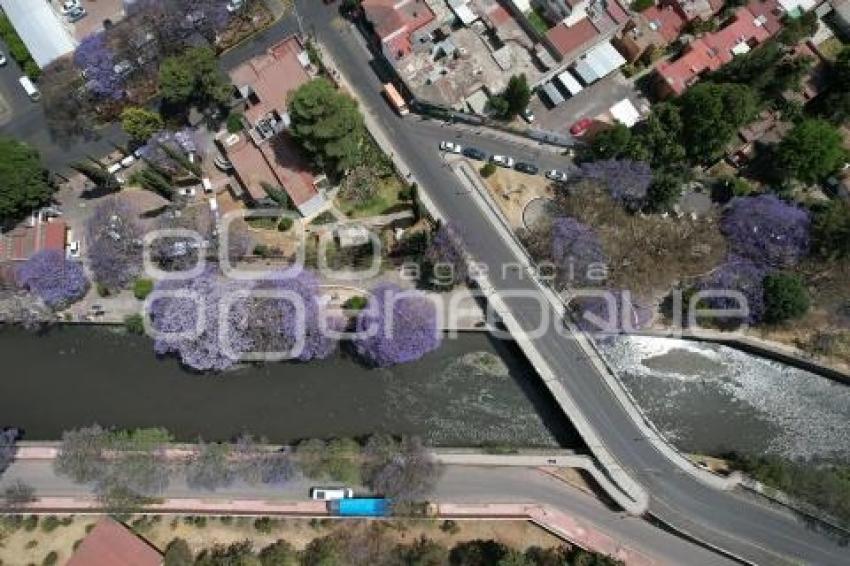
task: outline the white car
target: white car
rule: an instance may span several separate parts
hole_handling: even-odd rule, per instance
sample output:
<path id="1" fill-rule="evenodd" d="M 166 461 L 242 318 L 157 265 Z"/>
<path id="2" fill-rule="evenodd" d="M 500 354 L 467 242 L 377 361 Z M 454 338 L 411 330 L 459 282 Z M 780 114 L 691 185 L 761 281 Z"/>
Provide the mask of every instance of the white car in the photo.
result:
<path id="1" fill-rule="evenodd" d="M 353 497 L 353 490 L 350 488 L 315 487 L 310 490 L 311 499 L 316 500 L 321 500 L 326 501 L 344 499 Z"/>
<path id="2" fill-rule="evenodd" d="M 60 7 L 60 12 L 65 15 L 72 11 L 82 7 L 79 0 L 65 0 Z"/>
<path id="3" fill-rule="evenodd" d="M 179 189 L 179 194 L 183 196 L 190 197 L 191 197 L 195 196 L 196 192 L 196 191 L 195 187 L 186 187 Z"/>
<path id="4" fill-rule="evenodd" d="M 1 51 L 0 53 L 0 66 L 2 66 L 6 65 L 7 61 L 6 57 L 5 56 Z"/>
<path id="5" fill-rule="evenodd" d="M 459 154 L 461 153 L 463 148 L 458 144 L 454 142 L 448 141 L 442 141 L 440 144 L 440 150 L 450 153 Z"/>
<path id="6" fill-rule="evenodd" d="M 244 0 L 229 0 L 226 6 L 226 8 L 229 13 L 233 13 L 241 9 L 245 4 Z"/>
<path id="7" fill-rule="evenodd" d="M 67 247 L 67 258 L 80 258 L 80 241 L 71 241 Z"/>
<path id="8" fill-rule="evenodd" d="M 508 168 L 512 168 L 515 164 L 515 159 L 511 157 L 507 156 L 499 155 L 493 155 L 491 158 L 491 162 L 497 165 Z"/>
<path id="9" fill-rule="evenodd" d="M 528 108 L 525 108 L 520 114 L 524 120 L 528 123 L 533 123 L 535 120 L 535 116 L 532 111 Z"/>
<path id="10" fill-rule="evenodd" d="M 556 169 L 552 169 L 545 173 L 545 177 L 549 179 L 554 181 L 563 182 L 567 180 L 568 176 L 565 172 Z"/>

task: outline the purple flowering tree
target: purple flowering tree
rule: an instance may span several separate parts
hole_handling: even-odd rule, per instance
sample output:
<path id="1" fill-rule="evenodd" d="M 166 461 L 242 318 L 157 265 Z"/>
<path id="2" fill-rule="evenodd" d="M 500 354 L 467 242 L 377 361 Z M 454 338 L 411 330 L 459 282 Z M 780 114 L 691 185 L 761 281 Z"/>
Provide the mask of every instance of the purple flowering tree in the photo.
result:
<path id="1" fill-rule="evenodd" d="M 771 194 L 752 197 L 739 197 L 732 200 L 724 214 L 721 223 L 721 229 L 728 242 L 733 253 L 766 267 L 775 268 L 783 268 L 793 266 L 809 252 L 809 236 L 811 221 L 809 212 L 804 209 L 785 202 Z"/>
<path id="2" fill-rule="evenodd" d="M 121 75 L 115 72 L 115 57 L 107 42 L 105 32 L 99 32 L 88 36 L 82 40 L 75 52 L 74 59 L 75 64 L 81 71 L 85 77 L 87 90 L 95 96 L 117 100 L 124 97 L 124 81 Z"/>
<path id="3" fill-rule="evenodd" d="M 224 321 L 226 328 L 221 327 L 219 313 L 226 298 L 235 292 L 248 290 L 252 287 L 248 282 L 225 280 L 214 269 L 209 268 L 195 278 L 187 280 L 164 280 L 157 283 L 155 291 L 192 293 L 194 298 L 173 296 L 156 298 L 151 301 L 149 314 L 153 329 L 158 333 L 154 338 L 154 348 L 157 354 L 163 355 L 171 353 L 178 355 L 183 365 L 198 371 L 219 371 L 231 368 L 238 362 L 240 352 L 250 352 L 253 346 L 250 336 L 244 331 L 246 322 L 251 314 L 245 301 L 235 301 Z"/>
<path id="4" fill-rule="evenodd" d="M 469 260 L 462 240 L 455 228 L 447 224 L 441 224 L 435 232 L 425 253 L 425 259 L 432 269 L 433 281 L 436 286 L 449 289 L 465 281 L 469 274 L 468 268 Z"/>
<path id="5" fill-rule="evenodd" d="M 328 320 L 326 327 L 321 326 L 325 315 L 319 301 L 319 288 L 317 276 L 311 271 L 296 269 L 289 269 L 279 272 L 271 277 L 258 282 L 255 288 L 262 291 L 274 291 L 292 293 L 297 297 L 303 311 L 300 315 L 292 300 L 285 298 L 276 299 L 259 297 L 251 300 L 250 309 L 254 314 L 250 322 L 249 334 L 256 349 L 269 352 L 287 352 L 300 361 L 328 358 L 336 349 L 336 341 L 324 330 L 328 327 L 332 330 L 340 330 L 340 323 L 335 320 Z"/>
<path id="6" fill-rule="evenodd" d="M 142 263 L 142 242 L 143 230 L 138 220 L 139 212 L 127 202 L 112 197 L 96 207 L 86 223 L 87 241 L 87 254 L 90 269 L 96 282 L 111 290 L 122 289 L 140 274 Z"/>
<path id="7" fill-rule="evenodd" d="M 442 337 L 438 325 L 436 306 L 424 295 L 414 291 L 405 291 L 393 284 L 380 284 L 372 289 L 366 308 L 361 311 L 356 320 L 356 330 L 358 334 L 353 341 L 357 352 L 366 363 L 378 367 L 387 367 L 416 360 L 440 346 Z"/>
<path id="8" fill-rule="evenodd" d="M 742 294 L 746 300 L 747 305 L 743 305 L 733 297 L 708 297 L 701 300 L 699 306 L 704 308 L 719 309 L 738 309 L 746 306 L 749 312 L 746 321 L 752 324 L 760 322 L 764 314 L 763 280 L 770 270 L 765 266 L 743 257 L 731 255 L 717 268 L 710 274 L 704 277 L 695 285 L 695 289 L 701 291 L 736 291 Z"/>
<path id="9" fill-rule="evenodd" d="M 64 308 L 83 297 L 89 289 L 89 281 L 81 264 L 67 259 L 63 250 L 44 250 L 33 255 L 16 271 L 16 278 L 19 286 L 28 290 L 37 295 L 50 309 L 59 310 Z"/>
<path id="10" fill-rule="evenodd" d="M 155 31 L 161 44 L 171 51 L 177 52 L 185 40 L 194 32 L 198 32 L 212 39 L 215 34 L 225 29 L 230 21 L 230 14 L 226 8 L 226 2 L 219 0 L 136 0 L 132 2 L 125 2 L 125 8 L 128 15 L 141 19 Z"/>
<path id="11" fill-rule="evenodd" d="M 556 280 L 557 286 L 561 289 L 571 286 L 592 286 L 601 283 L 592 276 L 594 264 L 604 264 L 606 260 L 601 241 L 593 228 L 571 217 L 558 217 L 553 220 L 551 228 L 551 258 L 557 268 L 557 275 Z"/>
<path id="12" fill-rule="evenodd" d="M 645 205 L 649 189 L 653 179 L 651 168 L 646 162 L 624 159 L 609 159 L 582 163 L 580 167 L 581 176 L 586 179 L 599 182 L 605 185 L 613 199 L 621 203 L 631 210 L 638 210 Z"/>

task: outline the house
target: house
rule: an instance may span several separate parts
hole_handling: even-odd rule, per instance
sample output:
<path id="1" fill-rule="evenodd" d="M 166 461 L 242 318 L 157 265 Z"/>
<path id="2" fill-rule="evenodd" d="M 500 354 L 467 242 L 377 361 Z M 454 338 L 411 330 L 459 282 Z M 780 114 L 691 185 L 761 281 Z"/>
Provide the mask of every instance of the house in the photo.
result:
<path id="1" fill-rule="evenodd" d="M 779 142 L 791 128 L 793 124 L 780 120 L 780 114 L 770 110 L 764 110 L 752 121 L 739 129 L 735 138 L 729 144 L 726 149 L 726 160 L 733 166 L 740 166 L 752 159 L 759 144 L 773 144 Z"/>
<path id="2" fill-rule="evenodd" d="M 161 566 L 164 562 L 163 557 L 158 550 L 133 533 L 122 524 L 107 516 L 101 519 L 84 539 L 66 564 L 66 566 Z"/>
<path id="3" fill-rule="evenodd" d="M 216 140 L 232 165 L 246 200 L 255 205 L 276 205 L 276 200 L 268 192 L 273 189 L 284 191 L 303 216 L 312 216 L 328 204 L 320 189 L 325 176 L 313 176 L 309 165 L 287 132 L 290 122 L 286 107 L 286 101 L 289 94 L 311 79 L 309 58 L 299 39 L 292 36 L 272 46 L 266 53 L 245 62 L 230 72 L 230 77 L 244 111 L 243 120 L 244 131 L 240 133 L 221 133 Z"/>
<path id="4" fill-rule="evenodd" d="M 424 0 L 363 0 L 361 5 L 380 42 L 383 53 L 387 60 L 391 62 L 399 60 L 410 54 L 413 49 L 413 34 L 435 21 L 435 14 Z"/>
<path id="5" fill-rule="evenodd" d="M 651 50 L 663 49 L 678 39 L 688 22 L 681 12 L 671 4 L 653 6 L 633 17 L 626 25 L 622 33 L 615 41 L 616 45 L 628 62 L 632 63 L 638 60 Z"/>
<path id="6" fill-rule="evenodd" d="M 51 217 L 46 217 L 41 214 L 34 214 L 27 222 L 23 223 L 6 233 L 0 234 L 0 262 L 15 261 L 24 261 L 36 253 L 45 250 L 65 250 L 68 228 L 64 221 Z"/>
<path id="7" fill-rule="evenodd" d="M 584 0 L 570 4 L 561 0 L 553 0 L 546 5 L 550 16 L 560 22 L 549 30 L 545 36 L 546 43 L 560 61 L 568 64 L 594 46 L 611 39 L 627 22 L 629 18 L 625 9 L 615 0 L 604 2 L 597 0 Z M 567 14 L 563 18 L 552 15 L 559 14 Z"/>
<path id="8" fill-rule="evenodd" d="M 746 53 L 764 42 L 781 29 L 780 17 L 782 12 L 776 0 L 752 0 L 748 6 L 737 9 L 732 17 L 718 30 L 693 40 L 677 59 L 662 62 L 656 67 L 658 91 L 661 97 L 675 96 L 681 94 L 705 74 L 718 69 L 732 60 L 734 56 Z"/>

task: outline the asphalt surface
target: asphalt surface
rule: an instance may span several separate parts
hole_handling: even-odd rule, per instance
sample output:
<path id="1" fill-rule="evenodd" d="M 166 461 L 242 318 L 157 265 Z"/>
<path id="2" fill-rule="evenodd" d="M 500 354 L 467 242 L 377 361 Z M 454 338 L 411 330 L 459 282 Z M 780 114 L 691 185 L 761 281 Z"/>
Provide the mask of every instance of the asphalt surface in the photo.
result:
<path id="1" fill-rule="evenodd" d="M 548 360 L 610 452 L 651 494 L 651 514 L 695 536 L 757 564 L 778 564 L 792 560 L 821 564 L 847 564 L 847 549 L 812 529 L 790 513 L 764 507 L 741 494 L 715 491 L 683 473 L 643 439 L 640 432 L 577 344 L 552 330 L 536 340 L 536 347 Z M 483 134 L 477 135 L 413 117 L 399 119 L 380 96 L 381 85 L 370 66 L 371 57 L 362 40 L 349 26 L 341 25 L 333 7 L 312 1 L 298 3 L 307 26 L 332 54 L 335 63 L 353 84 L 364 103 L 364 111 L 372 113 L 382 124 L 394 148 L 411 168 L 413 174 L 447 218 L 462 228 L 467 245 L 478 261 L 488 264 L 494 275 L 501 272 L 500 266 L 518 261 L 485 216 L 442 160 L 437 147 L 441 139 L 449 139 L 493 153 L 505 153 L 537 164 L 543 168 L 569 168 L 569 159 L 527 145 L 508 142 Z M 42 108 L 27 101 L 28 106 L 13 101 L 13 116 L 0 132 L 28 142 L 41 150 L 48 167 L 61 171 L 67 162 L 87 154 L 97 155 L 109 151 L 108 142 L 62 144 L 49 135 Z M 297 28 L 288 18 L 221 59 L 227 68 L 259 52 Z M 534 284 L 510 270 L 505 276 L 491 279 L 497 289 L 536 292 Z M 527 304 L 508 301 L 519 324 L 528 329 L 535 328 L 543 315 Z M 18 70 L 11 66 L 0 70 L 3 93 L 17 84 Z M 505 496 L 522 498 L 524 481 L 505 486 Z M 560 505 L 557 494 L 537 493 L 554 505 Z M 649 540 L 652 535 L 641 533 L 639 540 Z M 705 563 L 699 558 L 681 563 Z"/>
<path id="2" fill-rule="evenodd" d="M 740 494 L 714 490 L 685 474 L 643 438 L 640 431 L 575 341 L 561 336 L 554 328 L 535 340 L 536 347 L 553 368 L 607 448 L 630 474 L 648 489 L 651 495 L 650 512 L 655 516 L 699 538 L 754 563 L 775 564 L 792 560 L 823 564 L 847 564 L 847 549 L 812 529 L 791 514 L 763 506 Z M 381 84 L 370 68 L 371 55 L 352 29 L 334 23 L 334 10 L 317 2 L 300 2 L 302 15 L 318 38 L 332 55 L 336 65 L 358 92 L 367 112 L 372 113 L 382 124 L 395 150 L 412 169 L 412 173 L 447 218 L 462 228 L 468 247 L 477 260 L 489 265 L 491 274 L 500 274 L 501 266 L 517 260 L 470 195 L 463 190 L 449 168 L 442 163 L 436 146 L 446 133 L 424 125 L 416 118 L 399 119 L 380 96 Z M 520 326 L 527 329 L 536 329 L 543 314 L 529 307 L 528 301 L 507 300 Z M 502 277 L 493 277 L 491 281 L 498 290 L 535 291 L 535 285 L 511 270 Z M 509 146 L 501 150 L 521 159 L 524 148 Z M 456 141 L 466 140 L 463 133 Z M 550 312 L 550 321 L 558 317 Z"/>
<path id="3" fill-rule="evenodd" d="M 681 564 L 722 565 L 731 562 L 653 526 L 641 519 L 613 512 L 596 498 L 532 468 L 500 467 L 447 466 L 437 485 L 433 498 L 439 502 L 462 503 L 540 503 L 550 505 L 590 523 L 624 545 L 656 557 L 667 563 Z M 302 479 L 279 486 L 256 486 L 240 482 L 213 492 L 190 489 L 181 478 L 174 478 L 162 497 L 180 498 L 257 499 L 273 501 L 307 500 L 309 490 L 317 483 Z M 78 497 L 91 494 L 88 486 L 75 484 L 54 474 L 51 461 L 17 461 L 4 473 L 0 488 L 19 479 L 31 485 L 43 496 Z"/>

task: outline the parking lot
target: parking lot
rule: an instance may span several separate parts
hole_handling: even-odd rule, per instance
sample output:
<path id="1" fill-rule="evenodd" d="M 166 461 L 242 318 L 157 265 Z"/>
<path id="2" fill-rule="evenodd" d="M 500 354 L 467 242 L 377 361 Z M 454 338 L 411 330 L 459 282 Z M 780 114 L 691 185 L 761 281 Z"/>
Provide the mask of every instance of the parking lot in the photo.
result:
<path id="1" fill-rule="evenodd" d="M 77 41 L 81 40 L 92 33 L 101 30 L 104 26 L 104 21 L 116 22 L 124 17 L 124 5 L 123 0 L 78 0 L 78 4 L 86 10 L 87 14 L 75 23 L 69 23 L 67 17 L 63 16 L 62 8 L 67 0 L 52 0 L 51 3 L 62 21 Z"/>
<path id="2" fill-rule="evenodd" d="M 548 98 L 544 104 L 545 94 L 539 91 L 535 93 L 529 106 L 536 118 L 534 125 L 539 128 L 560 133 L 567 133 L 571 125 L 581 118 L 593 118 L 608 111 L 611 106 L 625 98 L 629 98 L 638 109 L 642 108 L 642 96 L 632 83 L 619 72 L 616 72 L 586 87 L 576 95 L 568 98 L 556 108 L 550 108 Z"/>

